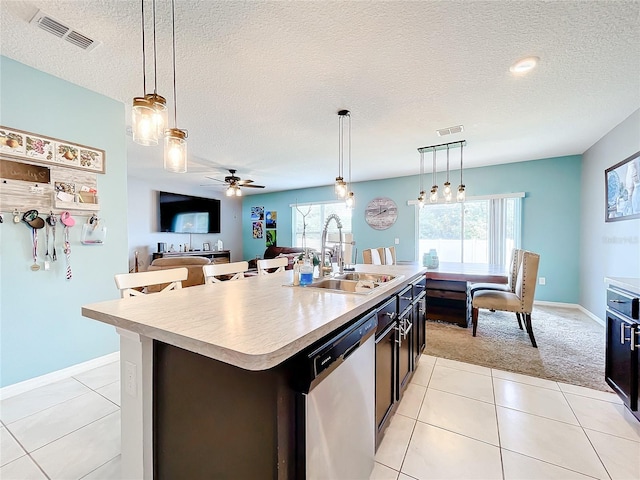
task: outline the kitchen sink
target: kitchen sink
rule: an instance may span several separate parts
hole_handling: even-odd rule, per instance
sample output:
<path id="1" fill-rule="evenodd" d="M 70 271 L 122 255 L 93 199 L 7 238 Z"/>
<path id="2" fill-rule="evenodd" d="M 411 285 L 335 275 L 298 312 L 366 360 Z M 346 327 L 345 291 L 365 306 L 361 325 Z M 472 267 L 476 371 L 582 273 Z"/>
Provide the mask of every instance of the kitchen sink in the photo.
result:
<path id="1" fill-rule="evenodd" d="M 370 294 L 378 287 L 395 279 L 396 276 L 384 274 L 376 274 L 356 272 L 349 272 L 341 274 L 336 274 L 331 277 L 323 278 L 315 281 L 311 284 L 302 288 L 315 288 L 335 291 L 347 293 L 364 294 Z"/>
<path id="2" fill-rule="evenodd" d="M 363 281 L 347 280 L 331 278 L 317 280 L 311 284 L 302 288 L 316 288 L 350 293 L 367 294 L 373 292 L 375 288 L 380 285 L 372 281 Z"/>
<path id="3" fill-rule="evenodd" d="M 377 283 L 383 283 L 388 282 L 396 278 L 395 276 L 386 274 L 379 274 L 360 272 L 346 272 L 342 274 L 336 274 L 332 277 L 341 280 L 364 281 L 371 281 Z"/>

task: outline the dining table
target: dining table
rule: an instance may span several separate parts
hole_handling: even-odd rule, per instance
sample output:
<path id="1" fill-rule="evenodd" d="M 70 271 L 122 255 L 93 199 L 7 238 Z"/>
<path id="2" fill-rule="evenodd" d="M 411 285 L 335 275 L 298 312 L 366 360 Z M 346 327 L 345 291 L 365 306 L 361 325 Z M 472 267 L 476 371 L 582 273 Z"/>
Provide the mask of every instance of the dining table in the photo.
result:
<path id="1" fill-rule="evenodd" d="M 426 274 L 427 281 L 426 285 L 427 319 L 453 323 L 461 327 L 465 328 L 471 325 L 472 298 L 470 292 L 470 286 L 475 283 L 486 283 L 507 284 L 509 279 L 504 265 L 477 263 L 447 262 L 440 262 L 436 268 L 428 268 Z"/>

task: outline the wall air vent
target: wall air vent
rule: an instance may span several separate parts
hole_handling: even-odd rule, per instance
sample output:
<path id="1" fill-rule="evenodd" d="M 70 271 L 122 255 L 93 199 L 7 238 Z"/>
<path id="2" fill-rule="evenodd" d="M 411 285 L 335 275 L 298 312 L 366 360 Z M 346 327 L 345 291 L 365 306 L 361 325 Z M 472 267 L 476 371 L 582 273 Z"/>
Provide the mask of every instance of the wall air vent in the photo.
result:
<path id="1" fill-rule="evenodd" d="M 464 129 L 463 125 L 456 125 L 458 126 L 454 126 L 442 129 L 436 130 L 438 136 L 442 137 L 442 136 L 459 133 L 462 133 Z"/>
<path id="2" fill-rule="evenodd" d="M 91 51 L 101 45 L 101 42 L 94 40 L 64 24 L 56 19 L 39 10 L 30 22 L 32 24 L 68 42 L 81 48 L 86 51 Z"/>

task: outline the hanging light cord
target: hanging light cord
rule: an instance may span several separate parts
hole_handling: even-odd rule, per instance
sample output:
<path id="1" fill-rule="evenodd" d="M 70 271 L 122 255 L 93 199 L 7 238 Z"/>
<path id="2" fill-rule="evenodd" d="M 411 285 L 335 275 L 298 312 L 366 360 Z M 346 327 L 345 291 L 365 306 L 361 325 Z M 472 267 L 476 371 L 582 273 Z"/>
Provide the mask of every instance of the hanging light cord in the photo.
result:
<path id="1" fill-rule="evenodd" d="M 461 150 L 460 155 L 460 185 L 464 184 L 463 183 L 462 178 L 463 160 L 463 145 L 461 142 L 460 147 Z"/>
<path id="2" fill-rule="evenodd" d="M 419 182 L 420 196 L 423 190 L 423 185 L 424 165 L 424 153 L 420 151 L 420 173 Z"/>
<path id="3" fill-rule="evenodd" d="M 449 146 L 448 144 L 446 148 L 447 152 L 447 177 L 446 182 L 449 183 Z"/>
<path id="4" fill-rule="evenodd" d="M 348 137 L 349 145 L 348 149 L 349 175 L 349 188 L 351 188 L 351 122 L 350 113 L 347 114 L 348 118 Z"/>
<path id="5" fill-rule="evenodd" d="M 157 61 L 156 38 L 156 0 L 153 0 L 152 6 L 153 16 L 153 40 L 154 62 L 154 94 L 157 94 Z"/>
<path id="6" fill-rule="evenodd" d="M 343 169 L 342 165 L 343 163 L 343 116 L 340 115 L 338 116 L 339 120 L 339 166 L 338 177 L 342 177 L 342 173 Z"/>
<path id="7" fill-rule="evenodd" d="M 144 0 L 141 0 L 141 9 L 142 13 L 141 17 L 142 31 L 142 44 L 143 66 L 143 96 L 146 96 L 146 66 L 145 43 L 145 27 L 144 4 Z"/>
<path id="8" fill-rule="evenodd" d="M 174 127 L 177 128 L 177 109 L 176 104 L 177 106 L 176 93 L 176 58 L 175 51 L 176 47 L 175 32 L 175 0 L 172 0 L 172 17 L 173 39 L 173 84 L 174 106 Z"/>
<path id="9" fill-rule="evenodd" d="M 436 150 L 434 146 L 433 149 L 433 161 L 432 180 L 432 185 L 434 186 L 438 185 L 436 183 L 435 175 L 436 169 Z"/>

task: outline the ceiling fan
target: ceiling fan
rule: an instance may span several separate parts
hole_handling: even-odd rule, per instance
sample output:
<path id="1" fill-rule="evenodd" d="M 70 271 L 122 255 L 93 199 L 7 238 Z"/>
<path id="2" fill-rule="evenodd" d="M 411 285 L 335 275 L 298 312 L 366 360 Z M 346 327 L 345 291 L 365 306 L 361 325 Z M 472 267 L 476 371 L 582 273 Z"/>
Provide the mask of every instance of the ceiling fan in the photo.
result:
<path id="1" fill-rule="evenodd" d="M 252 188 L 265 188 L 265 186 L 253 184 L 253 180 L 249 179 L 243 180 L 239 177 L 235 175 L 237 169 L 229 169 L 230 175 L 225 176 L 224 180 L 220 180 L 212 177 L 205 177 L 212 180 L 220 182 L 228 185 L 226 191 L 226 196 L 242 196 L 241 187 Z"/>

